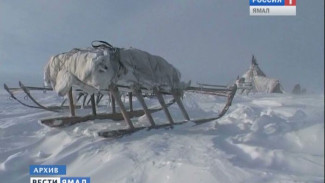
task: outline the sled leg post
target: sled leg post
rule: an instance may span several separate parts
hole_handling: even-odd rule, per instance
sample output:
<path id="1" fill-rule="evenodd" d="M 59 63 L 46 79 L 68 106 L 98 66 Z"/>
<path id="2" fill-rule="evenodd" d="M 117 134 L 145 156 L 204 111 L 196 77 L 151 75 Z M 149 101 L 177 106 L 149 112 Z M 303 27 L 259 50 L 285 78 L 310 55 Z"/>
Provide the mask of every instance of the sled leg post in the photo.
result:
<path id="1" fill-rule="evenodd" d="M 92 94 L 91 97 L 90 101 L 91 99 L 92 113 L 95 117 L 96 115 L 96 107 L 95 98 L 95 94 Z"/>
<path id="2" fill-rule="evenodd" d="M 99 102 L 100 98 L 100 96 L 99 92 L 96 96 L 96 101 L 95 99 L 96 106 Z"/>
<path id="3" fill-rule="evenodd" d="M 133 103 L 132 99 L 133 95 L 132 97 L 132 92 L 129 92 L 128 94 L 129 98 L 130 112 L 134 111 L 133 110 Z"/>
<path id="4" fill-rule="evenodd" d="M 69 104 L 71 116 L 74 117 L 75 115 L 75 108 L 73 100 L 72 88 L 71 87 L 68 93 L 69 103 Z"/>
<path id="5" fill-rule="evenodd" d="M 178 105 L 181 111 L 184 118 L 189 121 L 190 119 L 190 118 L 186 110 L 185 109 L 185 108 L 181 100 L 179 95 L 175 93 L 173 93 L 173 96 L 176 101 L 176 102 Z"/>
<path id="6" fill-rule="evenodd" d="M 112 94 L 115 99 L 121 110 L 121 112 L 125 121 L 127 122 L 130 128 L 130 129 L 134 129 L 134 126 L 129 117 L 129 114 L 128 114 L 122 101 L 121 100 L 120 95 L 118 91 L 118 88 L 115 86 L 110 85 L 112 86 L 109 87 Z"/>
<path id="7" fill-rule="evenodd" d="M 144 110 L 145 114 L 149 121 L 151 125 L 151 127 L 154 127 L 155 125 L 154 121 L 150 112 L 149 111 L 147 106 L 143 98 L 141 90 L 135 89 L 133 91 L 138 100 L 142 106 Z"/>
<path id="8" fill-rule="evenodd" d="M 115 98 L 112 93 L 110 93 L 111 103 L 112 112 L 113 114 L 116 113 L 116 107 L 115 102 Z"/>
<path id="9" fill-rule="evenodd" d="M 168 109 L 162 95 L 159 90 L 156 89 L 154 90 L 157 96 L 159 102 L 162 107 L 167 118 L 170 124 L 174 124 L 174 122 Z"/>

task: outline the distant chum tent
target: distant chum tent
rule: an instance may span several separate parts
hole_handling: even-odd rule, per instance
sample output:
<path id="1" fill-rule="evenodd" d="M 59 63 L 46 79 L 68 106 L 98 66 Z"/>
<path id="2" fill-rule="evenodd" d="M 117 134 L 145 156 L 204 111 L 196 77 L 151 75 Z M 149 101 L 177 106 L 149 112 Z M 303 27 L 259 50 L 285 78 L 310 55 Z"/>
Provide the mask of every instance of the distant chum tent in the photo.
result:
<path id="1" fill-rule="evenodd" d="M 248 71 L 247 71 L 243 74 L 241 78 L 238 77 L 236 82 L 239 87 L 240 89 L 241 87 L 241 93 L 247 92 L 245 93 L 247 93 L 251 91 L 255 92 L 272 93 L 283 93 L 279 80 L 267 77 L 263 71 L 262 71 L 258 65 L 254 56 L 253 54 L 251 65 Z"/>

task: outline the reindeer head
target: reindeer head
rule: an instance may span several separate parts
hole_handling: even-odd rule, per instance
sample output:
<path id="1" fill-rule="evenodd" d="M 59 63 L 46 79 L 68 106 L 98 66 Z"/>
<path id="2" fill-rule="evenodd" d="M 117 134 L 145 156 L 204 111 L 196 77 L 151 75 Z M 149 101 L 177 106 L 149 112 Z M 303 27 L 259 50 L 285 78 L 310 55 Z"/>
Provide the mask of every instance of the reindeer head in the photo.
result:
<path id="1" fill-rule="evenodd" d="M 106 49 L 107 50 L 103 50 L 103 54 L 93 59 L 93 65 L 91 73 L 91 81 L 93 86 L 100 89 L 104 89 L 108 87 L 108 85 L 109 85 L 117 79 L 117 77 L 119 70 L 119 63 L 115 60 L 113 54 L 115 54 L 111 51 Z"/>

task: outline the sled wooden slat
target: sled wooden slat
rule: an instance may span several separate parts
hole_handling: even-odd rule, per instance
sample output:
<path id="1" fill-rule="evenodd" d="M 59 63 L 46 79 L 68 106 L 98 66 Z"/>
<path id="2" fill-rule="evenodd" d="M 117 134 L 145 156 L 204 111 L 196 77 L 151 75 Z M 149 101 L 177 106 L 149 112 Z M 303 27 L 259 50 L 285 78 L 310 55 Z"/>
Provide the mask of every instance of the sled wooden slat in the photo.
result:
<path id="1" fill-rule="evenodd" d="M 142 106 L 146 116 L 147 117 L 149 121 L 151 126 L 155 126 L 155 124 L 151 114 L 149 111 L 147 106 L 142 96 L 141 91 L 140 89 L 140 91 L 135 89 L 133 92 Z"/>
<path id="2" fill-rule="evenodd" d="M 176 102 L 178 105 L 181 111 L 183 116 L 186 120 L 190 120 L 190 118 L 186 110 L 185 109 L 185 108 L 179 96 L 175 94 L 173 94 L 174 99 L 175 97 Z"/>
<path id="3" fill-rule="evenodd" d="M 167 118 L 170 124 L 173 124 L 174 123 L 173 118 L 172 118 L 170 113 L 166 105 L 163 97 L 159 90 L 156 90 L 155 92 L 159 102 L 162 107 Z"/>
<path id="4" fill-rule="evenodd" d="M 122 101 L 121 100 L 120 95 L 118 91 L 118 88 L 115 86 L 111 86 L 109 87 L 112 94 L 120 108 L 122 114 L 125 121 L 129 126 L 129 128 L 133 129 L 134 127 L 132 121 L 131 121 L 129 116 Z"/>

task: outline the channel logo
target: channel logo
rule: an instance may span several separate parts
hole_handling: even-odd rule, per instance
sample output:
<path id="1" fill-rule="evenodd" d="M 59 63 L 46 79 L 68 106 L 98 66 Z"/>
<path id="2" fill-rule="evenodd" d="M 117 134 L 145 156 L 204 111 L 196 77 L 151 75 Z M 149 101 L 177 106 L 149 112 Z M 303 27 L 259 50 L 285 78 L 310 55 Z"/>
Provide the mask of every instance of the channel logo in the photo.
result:
<path id="1" fill-rule="evenodd" d="M 66 166 L 64 165 L 30 165 L 29 170 L 30 168 L 30 183 L 90 183 L 90 177 L 59 177 L 59 175 L 66 175 Z"/>
<path id="2" fill-rule="evenodd" d="M 295 16 L 296 14 L 296 0 L 250 0 L 250 15 L 253 16 Z"/>

